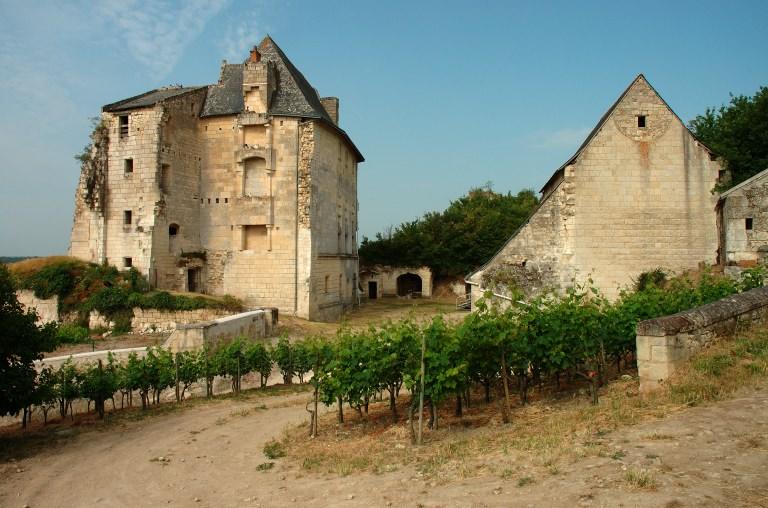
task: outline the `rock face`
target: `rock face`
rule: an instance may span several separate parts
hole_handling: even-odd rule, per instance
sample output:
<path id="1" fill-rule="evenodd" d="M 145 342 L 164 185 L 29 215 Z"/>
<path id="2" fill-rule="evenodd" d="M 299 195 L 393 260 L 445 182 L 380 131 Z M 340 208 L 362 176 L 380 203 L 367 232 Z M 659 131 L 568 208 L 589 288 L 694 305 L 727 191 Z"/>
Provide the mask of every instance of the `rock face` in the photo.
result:
<path id="1" fill-rule="evenodd" d="M 721 167 L 711 152 L 694 138 L 681 121 L 641 74 L 630 85 L 603 117 L 578 150 L 543 186 L 541 205 L 492 260 L 468 277 L 474 302 L 489 288 L 503 296 L 514 289 L 533 295 L 547 288 L 560 289 L 589 280 L 609 297 L 615 297 L 620 287 L 627 285 L 642 272 L 659 267 L 676 270 L 696 268 L 700 262 L 713 263 L 717 262 L 718 234 L 716 211 L 717 197 L 712 191 L 721 176 Z"/>
<path id="2" fill-rule="evenodd" d="M 357 165 L 364 159 L 346 133 L 338 125 L 338 98 L 321 98 L 270 37 L 266 37 L 243 64 L 222 64 L 220 80 L 214 86 L 161 88 L 105 106 L 89 154 L 84 159 L 78 192 L 69 254 L 85 260 L 135 268 L 147 276 L 154 288 L 233 295 L 253 307 L 278 307 L 280 311 L 315 320 L 335 320 L 357 297 Z"/>

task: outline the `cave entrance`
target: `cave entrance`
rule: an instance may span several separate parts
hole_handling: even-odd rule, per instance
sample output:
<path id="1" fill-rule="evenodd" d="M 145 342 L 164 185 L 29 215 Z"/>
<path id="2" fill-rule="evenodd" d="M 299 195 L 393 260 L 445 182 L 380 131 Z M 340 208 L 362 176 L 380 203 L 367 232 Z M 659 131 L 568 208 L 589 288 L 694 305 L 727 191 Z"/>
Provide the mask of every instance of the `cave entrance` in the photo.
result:
<path id="1" fill-rule="evenodd" d="M 397 279 L 397 292 L 398 296 L 420 297 L 422 290 L 422 278 L 418 275 L 411 273 L 406 273 L 401 275 Z"/>

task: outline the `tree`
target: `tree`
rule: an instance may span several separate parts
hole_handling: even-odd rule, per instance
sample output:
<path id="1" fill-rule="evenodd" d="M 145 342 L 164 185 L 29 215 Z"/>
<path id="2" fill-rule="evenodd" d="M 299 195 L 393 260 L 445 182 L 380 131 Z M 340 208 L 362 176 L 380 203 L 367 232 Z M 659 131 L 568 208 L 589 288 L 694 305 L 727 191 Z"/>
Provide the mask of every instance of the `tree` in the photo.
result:
<path id="1" fill-rule="evenodd" d="M 753 97 L 741 95 L 731 97 L 729 106 L 722 105 L 718 108 L 708 108 L 704 114 L 696 117 L 689 123 L 689 127 L 697 138 L 724 159 L 725 166 L 732 174 L 732 185 L 737 184 L 768 167 L 768 87 L 761 87 Z"/>
<path id="2" fill-rule="evenodd" d="M 37 317 L 33 311 L 24 311 L 17 299 L 11 275 L 5 265 L 0 264 L 0 416 L 15 415 L 32 405 L 36 388 L 36 380 L 37 374 L 33 362 L 42 358 L 42 353 L 55 349 L 55 325 L 47 325 L 39 328 L 36 323 Z"/>
<path id="3" fill-rule="evenodd" d="M 364 237 L 359 250 L 361 261 L 366 265 L 379 264 L 398 266 L 429 266 L 436 276 L 452 276 L 465 274 L 490 258 L 528 217 L 538 204 L 538 200 L 533 190 L 522 190 L 517 195 L 496 193 L 489 187 L 471 189 L 465 196 L 453 201 L 444 212 L 431 212 L 411 222 L 402 223 L 386 235 L 377 234 L 374 241 Z"/>

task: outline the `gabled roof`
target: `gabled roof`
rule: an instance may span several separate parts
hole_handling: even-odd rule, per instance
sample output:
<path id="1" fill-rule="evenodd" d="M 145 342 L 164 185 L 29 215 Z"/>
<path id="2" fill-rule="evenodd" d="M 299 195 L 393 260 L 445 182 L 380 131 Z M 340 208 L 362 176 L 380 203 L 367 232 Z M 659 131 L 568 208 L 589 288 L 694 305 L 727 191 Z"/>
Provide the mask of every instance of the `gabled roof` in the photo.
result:
<path id="1" fill-rule="evenodd" d="M 664 105 L 685 128 L 691 136 L 698 141 L 701 146 L 711 153 L 715 153 L 707 147 L 691 132 L 680 118 L 663 98 L 648 81 L 641 72 L 627 87 L 618 98 L 602 116 L 596 125 L 588 135 L 573 155 L 557 169 L 540 190 L 542 193 L 558 180 L 568 165 L 573 164 L 588 146 L 593 139 L 600 131 L 615 110 L 636 83 L 642 80 L 656 95 Z M 485 263 L 468 274 L 464 279 L 470 283 L 470 279 L 478 273 L 486 269 L 527 224 L 548 197 L 542 195 L 542 200 L 525 221 L 521 225 L 507 240 L 501 248 Z"/>
<path id="2" fill-rule="evenodd" d="M 756 181 L 768 176 L 768 168 L 767 168 L 731 188 L 725 191 L 720 194 L 719 199 L 722 199 L 728 196 L 732 193 L 738 190 L 748 186 Z"/>
<path id="3" fill-rule="evenodd" d="M 167 99 L 205 88 L 206 87 L 167 87 L 149 91 L 145 93 L 103 106 L 101 111 L 108 112 L 116 112 L 145 107 L 150 107 Z"/>
<path id="4" fill-rule="evenodd" d="M 602 116 L 596 125 L 588 135 L 573 155 L 564 163 L 559 167 L 541 189 L 540 192 L 543 191 L 558 177 L 565 167 L 575 162 L 576 160 L 588 146 L 594 137 L 598 134 L 613 112 L 637 82 L 643 80 L 672 114 L 705 149 L 711 153 L 715 153 L 698 140 L 676 113 L 648 81 L 641 72 L 629 85 L 618 98 Z"/>

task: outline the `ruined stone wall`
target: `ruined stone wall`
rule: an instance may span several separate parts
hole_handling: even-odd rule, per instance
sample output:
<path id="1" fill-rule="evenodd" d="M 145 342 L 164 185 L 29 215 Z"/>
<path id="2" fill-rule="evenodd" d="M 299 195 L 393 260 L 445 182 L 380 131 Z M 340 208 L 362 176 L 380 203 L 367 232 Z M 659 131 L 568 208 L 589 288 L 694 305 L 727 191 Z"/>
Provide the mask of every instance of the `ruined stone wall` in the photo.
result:
<path id="1" fill-rule="evenodd" d="M 722 216 L 724 232 L 724 243 L 723 250 L 725 265 L 749 266 L 765 261 L 768 250 L 768 173 L 741 188 L 735 189 L 727 194 L 722 204 Z M 751 229 L 747 229 L 747 219 L 751 219 Z"/>
<path id="2" fill-rule="evenodd" d="M 700 262 L 715 263 L 718 244 L 715 208 L 717 197 L 711 192 L 717 181 L 719 166 L 698 143 L 643 79 L 635 84 L 579 158 L 573 168 L 574 204 L 573 265 L 581 282 L 591 275 L 596 285 L 609 296 L 617 296 L 619 287 L 627 285 L 642 272 L 658 267 L 676 271 L 696 268 Z M 645 115 L 647 128 L 637 128 L 637 115 Z"/>
<path id="3" fill-rule="evenodd" d="M 48 299 L 42 299 L 35 296 L 33 290 L 17 290 L 16 295 L 19 302 L 25 310 L 34 310 L 38 316 L 37 324 L 42 325 L 51 322 L 59 322 L 58 301 L 58 296 L 56 295 Z"/>
<path id="4" fill-rule="evenodd" d="M 133 266 L 149 278 L 151 274 L 152 236 L 155 223 L 155 207 L 161 197 L 158 183 L 160 128 L 163 113 L 162 106 L 135 110 L 128 112 L 128 136 L 121 136 L 119 132 L 119 114 L 102 114 L 109 129 L 110 142 L 105 209 L 105 256 L 107 262 L 120 268 L 125 268 L 125 258 L 130 257 Z M 133 172 L 126 172 L 126 159 L 133 159 Z M 125 224 L 125 211 L 131 211 L 131 224 Z"/>
<path id="5" fill-rule="evenodd" d="M 200 178 L 202 157 L 198 135 L 198 114 L 205 98 L 205 90 L 170 99 L 163 103 L 164 112 L 162 119 L 158 173 L 156 180 L 162 197 L 155 205 L 156 218 L 154 232 L 153 253 L 154 271 L 149 281 L 160 287 L 182 291 L 187 289 L 185 259 L 179 257 L 182 252 L 198 252 L 202 250 L 200 239 Z M 170 225 L 175 227 L 176 234 L 171 236 Z"/>
<path id="6" fill-rule="evenodd" d="M 502 248 L 498 254 L 484 267 L 473 275 L 469 282 L 473 284 L 471 294 L 473 307 L 484 291 L 490 289 L 500 294 L 510 294 L 513 288 L 521 290 L 527 294 L 534 295 L 546 289 L 559 287 L 564 281 L 568 281 L 572 272 L 568 265 L 572 235 L 573 212 L 572 198 L 573 188 L 569 177 L 555 185 L 554 189 L 527 221 Z"/>
<path id="7" fill-rule="evenodd" d="M 378 265 L 371 267 L 367 267 L 360 272 L 360 283 L 365 297 L 369 297 L 368 287 L 368 283 L 372 281 L 377 283 L 377 298 L 392 296 L 398 296 L 397 280 L 401 275 L 408 274 L 414 274 L 420 276 L 422 283 L 422 287 L 421 296 L 428 298 L 432 296 L 432 273 L 430 268 L 425 266 L 421 267 L 395 267 L 389 266 Z M 461 285 L 461 295 L 465 294 Z"/>
<path id="8" fill-rule="evenodd" d="M 337 133 L 321 123 L 314 123 L 314 153 L 311 165 L 311 181 L 312 197 L 310 202 L 311 224 L 312 261 L 310 283 L 310 319 L 335 321 L 344 309 L 352 305 L 356 300 L 357 274 L 357 163 L 350 149 Z"/>

